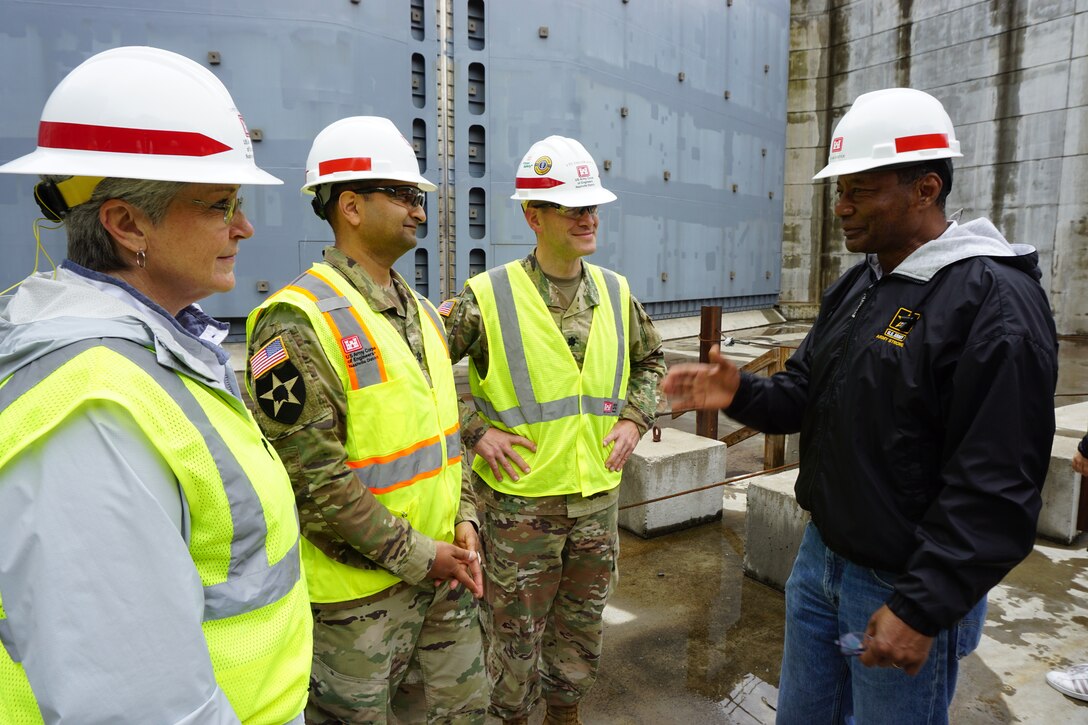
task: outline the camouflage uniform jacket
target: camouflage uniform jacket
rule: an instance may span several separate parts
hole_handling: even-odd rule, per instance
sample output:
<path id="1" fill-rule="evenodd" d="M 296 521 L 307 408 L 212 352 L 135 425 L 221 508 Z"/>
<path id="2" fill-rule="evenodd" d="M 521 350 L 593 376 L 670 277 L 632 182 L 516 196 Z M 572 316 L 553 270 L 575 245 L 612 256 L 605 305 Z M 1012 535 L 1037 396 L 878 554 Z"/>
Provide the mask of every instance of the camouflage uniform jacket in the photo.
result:
<path id="1" fill-rule="evenodd" d="M 257 321 L 249 345 L 249 356 L 280 335 L 290 360 L 301 374 L 305 386 L 301 413 L 284 414 L 288 406 L 280 408 L 279 420 L 257 405 L 254 413 L 260 426 L 276 448 L 293 480 L 302 534 L 330 558 L 360 568 L 383 567 L 410 585 L 423 582 L 436 557 L 435 541 L 413 529 L 407 521 L 388 511 L 358 479 L 346 462 L 346 399 L 340 379 L 328 360 L 307 315 L 289 304 L 275 304 L 265 310 Z M 383 289 L 360 266 L 334 246 L 324 249 L 324 261 L 336 269 L 358 290 L 374 310 L 381 313 L 397 329 L 415 355 L 426 380 L 430 381 L 423 350 L 422 331 L 412 292 L 398 275 L 393 274 L 394 290 Z M 457 524 L 468 520 L 479 527 L 466 465 Z M 374 415 L 391 414 L 395 411 L 374 411 Z M 254 390 L 253 381 L 247 377 L 249 390 Z"/>
<path id="2" fill-rule="evenodd" d="M 628 336 L 630 371 L 626 402 L 620 418 L 635 422 L 641 436 L 655 421 L 658 383 L 666 371 L 660 336 L 641 304 L 632 295 Z M 541 270 L 534 252 L 520 262 L 549 308 L 580 369 L 583 362 L 595 306 L 601 301 L 599 291 L 583 265 L 581 283 L 569 307 L 565 309 L 558 291 Z M 488 363 L 488 345 L 482 318 L 474 292 L 466 285 L 459 297 L 444 303 L 439 312 L 444 314 L 451 359 L 456 362 L 468 356 L 481 376 L 486 375 Z M 578 495 L 541 497 L 536 499 L 505 495 L 492 490 L 473 474 L 478 494 L 489 498 L 492 505 L 529 514 L 583 516 L 608 508 L 618 499 L 618 487 L 587 498 Z M 462 440 L 466 449 L 473 447 L 492 425 L 472 404 L 460 401 Z"/>

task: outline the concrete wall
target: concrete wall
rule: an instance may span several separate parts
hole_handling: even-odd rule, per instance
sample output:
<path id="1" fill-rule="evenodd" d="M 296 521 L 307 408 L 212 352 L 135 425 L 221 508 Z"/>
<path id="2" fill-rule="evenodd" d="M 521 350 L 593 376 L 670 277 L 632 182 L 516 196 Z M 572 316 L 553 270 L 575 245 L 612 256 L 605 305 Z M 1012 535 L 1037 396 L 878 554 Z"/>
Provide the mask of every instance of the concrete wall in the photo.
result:
<path id="1" fill-rule="evenodd" d="M 809 180 L 824 164 L 832 129 L 857 95 L 884 87 L 909 86 L 930 92 L 943 102 L 955 125 L 965 158 L 958 159 L 948 212 L 963 208 L 962 220 L 987 215 L 1011 241 L 1036 245 L 1060 334 L 1088 333 L 1088 0 L 792 0 L 781 307 L 788 317 L 813 316 L 822 290 L 858 258 L 845 251 L 840 230 L 831 212 L 833 184 Z"/>

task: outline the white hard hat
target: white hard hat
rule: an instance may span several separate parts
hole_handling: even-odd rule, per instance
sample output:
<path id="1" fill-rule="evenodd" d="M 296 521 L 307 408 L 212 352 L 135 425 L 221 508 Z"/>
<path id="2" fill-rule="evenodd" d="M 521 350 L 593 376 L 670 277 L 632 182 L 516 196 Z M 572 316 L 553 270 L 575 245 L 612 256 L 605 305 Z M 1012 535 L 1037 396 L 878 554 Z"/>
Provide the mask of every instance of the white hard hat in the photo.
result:
<path id="1" fill-rule="evenodd" d="M 374 116 L 357 116 L 341 119 L 326 127 L 315 138 L 307 159 L 303 193 L 314 194 L 317 186 L 357 180 L 385 179 L 417 185 L 422 191 L 433 192 L 438 188 L 420 174 L 417 159 L 411 145 L 388 118 Z"/>
<path id="2" fill-rule="evenodd" d="M 175 53 L 151 47 L 121 47 L 96 54 L 72 70 L 55 88 L 42 111 L 36 151 L 0 166 L 1 173 L 128 178 L 179 182 L 272 185 L 284 182 L 256 167 L 249 133 L 228 91 L 214 74 L 196 62 Z"/>
<path id="3" fill-rule="evenodd" d="M 906 88 L 892 88 L 861 94 L 834 129 L 827 165 L 813 179 L 856 173 L 885 166 L 962 157 L 951 120 L 938 100 L 925 92 Z"/>
<path id="4" fill-rule="evenodd" d="M 522 160 L 516 171 L 515 193 L 509 198 L 520 201 L 544 201 L 571 207 L 600 205 L 616 200 L 616 195 L 602 187 L 597 164 L 581 143 L 573 139 L 554 135 L 533 144 Z"/>

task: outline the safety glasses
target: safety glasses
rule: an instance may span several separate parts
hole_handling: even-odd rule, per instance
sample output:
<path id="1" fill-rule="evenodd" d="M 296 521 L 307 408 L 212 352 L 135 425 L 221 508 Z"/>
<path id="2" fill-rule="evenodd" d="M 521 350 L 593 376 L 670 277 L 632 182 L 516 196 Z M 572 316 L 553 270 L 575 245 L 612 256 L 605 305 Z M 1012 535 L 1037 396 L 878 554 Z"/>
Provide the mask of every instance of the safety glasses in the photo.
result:
<path id="1" fill-rule="evenodd" d="M 540 208 L 547 208 L 555 210 L 557 214 L 568 219 L 574 220 L 579 218 L 586 214 L 593 216 L 598 216 L 598 206 L 594 205 L 577 207 L 569 207 L 549 202 L 540 202 L 534 205 Z"/>
<path id="2" fill-rule="evenodd" d="M 222 213 L 224 224 L 229 226 L 232 222 L 234 217 L 237 212 L 241 211 L 243 205 L 244 199 L 238 195 L 228 200 L 224 200 L 217 202 L 207 202 L 202 200 L 192 199 L 192 203 L 205 208 L 212 212 Z"/>
<path id="3" fill-rule="evenodd" d="M 392 187 L 371 187 L 352 189 L 353 192 L 362 195 L 376 192 L 385 194 L 389 196 L 395 201 L 410 208 L 423 206 L 425 199 L 425 193 L 416 186 L 404 185 Z"/>

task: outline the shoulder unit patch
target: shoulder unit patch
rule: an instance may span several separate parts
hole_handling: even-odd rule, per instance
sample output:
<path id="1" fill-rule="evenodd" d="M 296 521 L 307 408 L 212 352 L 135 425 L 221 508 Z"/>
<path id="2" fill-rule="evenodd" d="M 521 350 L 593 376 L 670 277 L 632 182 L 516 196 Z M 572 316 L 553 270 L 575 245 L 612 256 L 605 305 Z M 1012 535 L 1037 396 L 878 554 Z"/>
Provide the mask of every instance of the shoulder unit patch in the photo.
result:
<path id="1" fill-rule="evenodd" d="M 287 361 L 280 364 L 267 375 L 254 379 L 254 397 L 262 412 L 271 419 L 284 425 L 291 425 L 298 420 L 304 408 L 306 397 L 306 391 L 301 374 L 292 362 Z"/>

